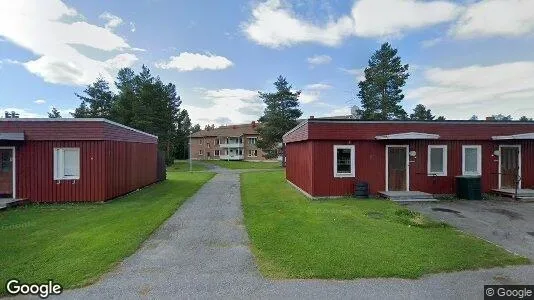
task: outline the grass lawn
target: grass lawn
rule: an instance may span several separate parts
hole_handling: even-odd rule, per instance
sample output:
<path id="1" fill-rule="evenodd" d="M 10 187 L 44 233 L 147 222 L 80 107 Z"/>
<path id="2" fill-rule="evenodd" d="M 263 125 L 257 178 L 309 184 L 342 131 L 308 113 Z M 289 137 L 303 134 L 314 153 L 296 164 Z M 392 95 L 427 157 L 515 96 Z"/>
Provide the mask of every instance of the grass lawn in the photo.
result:
<path id="1" fill-rule="evenodd" d="M 189 171 L 189 160 L 175 160 L 173 165 L 167 167 L 167 171 L 170 172 L 180 172 Z M 192 171 L 203 171 L 207 169 L 205 165 L 201 164 L 197 161 L 192 160 Z"/>
<path id="2" fill-rule="evenodd" d="M 32 205 L 0 212 L 0 291 L 0 295 L 6 294 L 5 285 L 8 278 L 16 278 L 25 283 L 45 283 L 50 279 L 66 288 L 81 286 L 92 282 L 119 262 L 136 251 L 142 242 L 169 217 L 174 213 L 179 206 L 213 176 L 213 173 L 202 172 L 196 173 L 182 173 L 174 172 L 168 174 L 168 180 L 124 197 L 104 204 L 76 204 Z"/>
<path id="3" fill-rule="evenodd" d="M 240 161 L 234 161 L 215 160 L 211 160 L 203 162 L 217 165 L 224 168 L 231 169 L 282 169 L 280 162 L 262 162 Z"/>
<path id="4" fill-rule="evenodd" d="M 359 200 L 347 198 L 343 199 L 313 200 L 308 199 L 286 183 L 283 172 L 241 173 L 241 191 L 247 230 L 252 242 L 252 247 L 261 271 L 265 276 L 273 278 L 325 278 L 348 279 L 368 277 L 391 277 L 418 278 L 423 274 L 529 263 L 528 259 L 514 255 L 494 245 L 456 230 L 448 225 L 434 222 L 395 203 L 385 200 Z"/>

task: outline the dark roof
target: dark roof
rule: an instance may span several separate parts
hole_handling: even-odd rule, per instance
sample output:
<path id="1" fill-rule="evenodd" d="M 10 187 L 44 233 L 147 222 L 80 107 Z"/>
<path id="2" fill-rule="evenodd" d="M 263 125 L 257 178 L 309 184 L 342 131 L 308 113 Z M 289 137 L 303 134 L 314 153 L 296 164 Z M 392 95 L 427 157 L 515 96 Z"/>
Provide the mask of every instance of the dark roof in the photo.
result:
<path id="1" fill-rule="evenodd" d="M 157 143 L 159 137 L 106 119 L 100 118 L 0 118 L 0 134 L 19 132 L 24 134 L 24 140 L 106 140 L 148 143 Z"/>
<path id="2" fill-rule="evenodd" d="M 191 134 L 191 137 L 208 137 L 229 136 L 240 136 L 245 134 L 248 135 L 252 135 L 257 134 L 257 130 L 256 130 L 259 125 L 258 123 L 250 123 L 246 124 L 239 124 L 233 125 L 221 126 L 217 128 L 208 130 L 202 130 Z"/>

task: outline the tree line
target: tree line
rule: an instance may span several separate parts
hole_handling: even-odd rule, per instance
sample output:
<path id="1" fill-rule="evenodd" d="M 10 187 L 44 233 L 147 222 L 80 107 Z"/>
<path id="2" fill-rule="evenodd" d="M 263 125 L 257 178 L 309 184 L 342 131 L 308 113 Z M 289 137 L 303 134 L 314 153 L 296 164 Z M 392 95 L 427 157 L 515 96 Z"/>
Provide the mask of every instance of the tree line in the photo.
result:
<path id="1" fill-rule="evenodd" d="M 75 95 L 82 101 L 72 114 L 73 118 L 105 118 L 136 129 L 158 136 L 158 147 L 165 155 L 165 159 L 168 164 L 172 163 L 175 158 L 183 159 L 188 157 L 188 137 L 190 133 L 200 130 L 200 125 L 197 124 L 193 126 L 187 110 L 179 108 L 182 102 L 176 91 L 176 86 L 171 83 L 165 83 L 157 76 L 151 74 L 149 68 L 143 65 L 138 75 L 131 68 L 124 68 L 119 71 L 114 83 L 116 91 L 112 91 L 109 83 L 102 78 L 98 78 L 94 83 L 88 85 L 82 93 Z M 61 114 L 54 107 L 49 114 L 49 118 L 60 118 Z"/>

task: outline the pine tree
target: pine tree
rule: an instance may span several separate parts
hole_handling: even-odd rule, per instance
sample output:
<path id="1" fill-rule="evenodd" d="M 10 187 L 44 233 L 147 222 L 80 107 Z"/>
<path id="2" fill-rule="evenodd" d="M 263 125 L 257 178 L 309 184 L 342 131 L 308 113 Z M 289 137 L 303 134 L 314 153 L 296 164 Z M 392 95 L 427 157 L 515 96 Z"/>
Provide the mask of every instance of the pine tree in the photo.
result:
<path id="1" fill-rule="evenodd" d="M 362 119 L 371 120 L 380 120 L 407 119 L 407 114 L 400 104 L 404 98 L 402 92 L 402 88 L 409 76 L 408 71 L 409 65 L 401 65 L 401 59 L 397 54 L 397 49 L 392 48 L 389 43 L 384 43 L 371 57 L 365 70 L 365 79 L 358 84 L 359 88 L 358 98 L 361 100 L 362 108 Z"/>
<path id="2" fill-rule="evenodd" d="M 50 112 L 48 112 L 48 117 L 51 118 L 62 118 L 62 117 L 59 111 L 54 107 L 53 106 Z"/>
<path id="3" fill-rule="evenodd" d="M 104 79 L 100 77 L 92 84 L 88 85 L 84 91 L 85 95 L 75 94 L 78 98 L 82 100 L 80 107 L 78 107 L 72 115 L 76 118 L 106 118 L 110 119 L 112 115 L 112 109 L 114 102 L 114 96 L 109 88 L 109 84 Z"/>
<path id="4" fill-rule="evenodd" d="M 477 115 L 472 115 L 470 119 L 469 120 L 473 121 L 477 121 L 479 119 Z"/>
<path id="5" fill-rule="evenodd" d="M 259 93 L 259 97 L 263 100 L 266 105 L 263 116 L 259 120 L 261 124 L 258 128 L 259 138 L 257 142 L 258 147 L 269 153 L 266 157 L 271 158 L 275 157 L 276 153 L 272 151 L 277 147 L 278 143 L 282 142 L 282 136 L 288 131 L 297 125 L 297 119 L 303 114 L 299 107 L 298 98 L 301 92 L 299 91 L 291 91 L 292 87 L 283 76 L 279 76 L 274 84 L 276 88 L 276 92 L 272 93 Z"/>
<path id="6" fill-rule="evenodd" d="M 519 121 L 526 122 L 533 121 L 533 119 L 531 118 L 526 117 L 528 116 L 522 116 L 519 120 Z"/>
<path id="7" fill-rule="evenodd" d="M 443 116 L 440 116 L 436 118 L 436 121 L 444 121 L 447 119 Z"/>
<path id="8" fill-rule="evenodd" d="M 431 110 L 426 108 L 423 104 L 418 104 L 414 109 L 413 113 L 410 116 L 410 120 L 429 121 L 435 120 L 433 119 L 436 117 L 431 114 Z"/>

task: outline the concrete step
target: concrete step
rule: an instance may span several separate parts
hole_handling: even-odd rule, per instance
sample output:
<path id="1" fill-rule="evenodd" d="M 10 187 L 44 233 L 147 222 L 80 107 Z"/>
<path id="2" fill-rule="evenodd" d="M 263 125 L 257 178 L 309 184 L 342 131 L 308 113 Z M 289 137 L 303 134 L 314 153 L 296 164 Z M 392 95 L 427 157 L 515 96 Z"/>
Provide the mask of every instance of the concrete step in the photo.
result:
<path id="1" fill-rule="evenodd" d="M 3 210 L 4 210 L 10 207 L 14 207 L 28 204 L 31 202 L 27 199 L 0 199 L 0 211 Z"/>
<path id="2" fill-rule="evenodd" d="M 403 203 L 420 202 L 436 202 L 440 201 L 434 198 L 417 198 L 415 199 L 390 199 L 391 201 L 399 203 Z"/>

